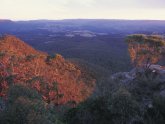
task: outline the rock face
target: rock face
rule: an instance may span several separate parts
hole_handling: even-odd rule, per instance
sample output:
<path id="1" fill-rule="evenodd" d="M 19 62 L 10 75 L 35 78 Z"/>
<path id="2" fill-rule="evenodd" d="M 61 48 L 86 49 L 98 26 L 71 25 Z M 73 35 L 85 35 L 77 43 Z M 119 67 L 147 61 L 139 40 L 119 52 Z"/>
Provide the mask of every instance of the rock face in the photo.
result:
<path id="1" fill-rule="evenodd" d="M 130 72 L 121 72 L 114 74 L 110 77 L 114 80 L 119 80 L 123 83 L 127 83 L 131 81 L 135 78 Z"/>
<path id="2" fill-rule="evenodd" d="M 165 99 L 165 89 L 160 92 L 160 96 L 164 97 Z"/>
<path id="3" fill-rule="evenodd" d="M 145 70 L 141 68 L 135 68 L 133 69 L 129 72 L 120 72 L 112 75 L 111 78 L 114 80 L 119 80 L 119 81 L 124 83 L 128 83 L 137 78 L 141 74 L 145 73 Z M 165 68 L 164 66 L 156 65 L 151 65 L 149 69 L 149 70 L 151 74 L 151 76 L 159 76 L 159 79 L 162 81 L 160 82 L 165 82 Z"/>
<path id="4" fill-rule="evenodd" d="M 13 36 L 5 36 L 0 38 L 0 95 L 3 96 L 7 95 L 8 88 L 10 84 L 21 84 L 26 86 L 37 90 L 42 96 L 45 101 L 50 102 L 57 104 L 64 104 L 70 102 L 78 103 L 86 99 L 92 92 L 95 85 L 95 79 L 91 78 L 90 76 L 85 74 L 78 66 L 70 62 L 65 60 L 61 55 L 50 56 L 46 53 L 41 52 L 34 49 L 19 39 Z"/>
<path id="5" fill-rule="evenodd" d="M 151 65 L 150 68 L 152 70 L 154 70 L 161 74 L 165 74 L 165 66 L 155 65 Z"/>

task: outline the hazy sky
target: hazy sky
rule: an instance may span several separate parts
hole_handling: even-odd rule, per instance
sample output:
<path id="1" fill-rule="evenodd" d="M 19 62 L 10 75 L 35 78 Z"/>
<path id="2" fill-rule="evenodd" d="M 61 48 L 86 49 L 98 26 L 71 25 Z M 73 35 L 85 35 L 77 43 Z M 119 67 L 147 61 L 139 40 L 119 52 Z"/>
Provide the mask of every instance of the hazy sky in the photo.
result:
<path id="1" fill-rule="evenodd" d="M 78 18 L 85 18 L 114 19 L 148 19 L 165 20 L 165 0 L 0 0 L 0 19 L 9 19 L 20 20 L 41 19 L 62 19 L 73 18 L 71 19 Z"/>

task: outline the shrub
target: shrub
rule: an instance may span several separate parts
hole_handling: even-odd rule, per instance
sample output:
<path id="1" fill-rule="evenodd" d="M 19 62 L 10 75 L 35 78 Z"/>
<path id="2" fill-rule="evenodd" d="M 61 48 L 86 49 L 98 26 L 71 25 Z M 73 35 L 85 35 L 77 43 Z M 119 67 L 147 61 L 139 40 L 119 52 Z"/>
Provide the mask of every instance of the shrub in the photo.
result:
<path id="1" fill-rule="evenodd" d="M 139 108 L 137 102 L 136 102 L 128 91 L 122 88 L 119 89 L 119 90 L 113 93 L 111 99 L 108 100 L 108 108 L 113 118 L 113 123 L 118 124 L 126 124 L 131 122 L 132 120 L 133 119 L 139 116 L 140 109 Z"/>
<path id="2" fill-rule="evenodd" d="M 37 93 L 38 92 L 34 90 L 25 86 L 21 85 L 14 85 L 10 87 L 9 90 L 8 97 L 9 103 L 12 103 L 10 104 L 14 103 L 14 102 L 17 98 L 23 96 L 21 97 L 26 97 L 30 99 L 36 99 L 41 100 L 42 99 L 41 96 Z"/>
<path id="3" fill-rule="evenodd" d="M 90 99 L 83 103 L 77 107 L 70 110 L 68 112 L 66 115 L 67 122 L 70 124 L 77 124 L 75 123 L 80 124 L 106 124 L 111 122 L 111 117 L 106 104 L 107 102 L 106 98 L 101 97 L 94 99 Z"/>
<path id="4" fill-rule="evenodd" d="M 0 122 L 4 124 L 62 124 L 62 123 L 55 114 L 50 111 L 50 110 L 46 108 L 46 105 L 39 95 L 34 91 L 24 86 L 18 85 L 14 85 L 16 86 L 12 86 L 9 91 L 9 103 L 7 107 L 0 115 Z"/>
<path id="5" fill-rule="evenodd" d="M 69 111 L 68 112 L 66 116 L 69 123 L 70 124 L 76 124 L 74 123 L 81 124 L 126 124 L 134 121 L 138 122 L 139 121 L 140 123 L 141 119 L 137 120 L 138 116 L 140 119 L 140 110 L 137 103 L 132 97 L 131 95 L 127 90 L 123 89 L 120 89 L 116 92 L 115 92 L 111 95 L 103 97 L 99 97 L 94 99 L 90 99 L 87 101 L 83 103 L 76 108 L 74 108 Z"/>

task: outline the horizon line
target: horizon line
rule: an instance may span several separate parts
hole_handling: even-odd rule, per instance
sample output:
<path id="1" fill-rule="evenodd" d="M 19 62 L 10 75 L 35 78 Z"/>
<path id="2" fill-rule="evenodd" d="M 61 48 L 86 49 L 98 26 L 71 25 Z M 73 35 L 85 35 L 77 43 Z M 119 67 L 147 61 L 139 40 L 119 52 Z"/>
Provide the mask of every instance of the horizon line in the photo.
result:
<path id="1" fill-rule="evenodd" d="M 41 18 L 31 19 L 15 19 L 5 18 L 7 19 L 3 18 L 5 19 L 0 19 L 0 20 L 4 20 L 17 21 L 38 21 L 36 20 L 40 21 L 38 20 L 42 21 L 40 20 L 47 21 L 45 20 L 50 21 L 56 21 L 71 20 L 116 20 L 131 21 L 165 21 L 165 19 L 134 19 L 120 18 L 69 18 L 55 19 L 48 19 L 44 18 L 46 19 Z"/>

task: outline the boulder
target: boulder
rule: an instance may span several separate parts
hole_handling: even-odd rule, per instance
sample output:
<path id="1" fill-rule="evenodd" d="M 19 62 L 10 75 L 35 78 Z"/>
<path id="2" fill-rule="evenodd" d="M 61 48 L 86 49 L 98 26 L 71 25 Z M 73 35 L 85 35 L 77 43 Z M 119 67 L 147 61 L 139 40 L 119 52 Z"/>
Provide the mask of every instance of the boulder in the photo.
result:
<path id="1" fill-rule="evenodd" d="M 161 91 L 160 94 L 161 97 L 165 98 L 165 89 Z"/>

